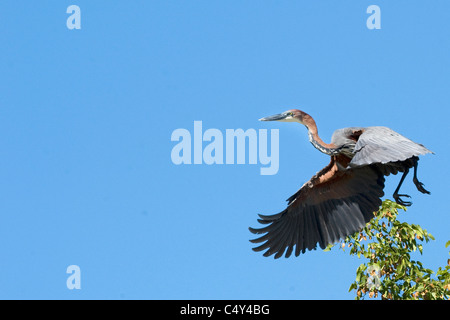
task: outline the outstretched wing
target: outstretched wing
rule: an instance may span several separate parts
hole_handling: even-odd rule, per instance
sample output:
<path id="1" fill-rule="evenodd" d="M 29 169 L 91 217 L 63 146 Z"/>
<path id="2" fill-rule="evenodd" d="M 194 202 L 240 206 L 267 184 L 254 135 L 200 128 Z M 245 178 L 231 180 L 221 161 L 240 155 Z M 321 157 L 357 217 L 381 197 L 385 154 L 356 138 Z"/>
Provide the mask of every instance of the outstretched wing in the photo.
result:
<path id="1" fill-rule="evenodd" d="M 289 257 L 295 249 L 296 256 L 308 250 L 316 249 L 318 243 L 323 250 L 328 245 L 357 231 L 375 216 L 373 212 L 378 210 L 381 203 L 380 199 L 384 194 L 384 176 L 375 166 L 367 166 L 345 170 L 339 170 L 334 156 L 330 164 L 314 176 L 311 180 L 304 184 L 300 190 L 289 199 L 288 207 L 283 211 L 274 215 L 260 215 L 259 223 L 268 225 L 259 229 L 249 228 L 252 233 L 265 235 L 250 241 L 254 243 L 265 242 L 252 250 L 259 251 L 267 249 L 264 256 L 275 254 L 275 258 L 281 257 L 285 251 L 285 256 Z"/>
<path id="2" fill-rule="evenodd" d="M 362 166 L 375 163 L 380 163 L 384 164 L 390 162 L 403 161 L 412 157 L 421 155 L 432 152 L 420 144 L 416 143 L 394 131 L 386 127 L 367 127 L 359 137 L 354 150 L 355 155 L 349 165 L 352 167 Z"/>

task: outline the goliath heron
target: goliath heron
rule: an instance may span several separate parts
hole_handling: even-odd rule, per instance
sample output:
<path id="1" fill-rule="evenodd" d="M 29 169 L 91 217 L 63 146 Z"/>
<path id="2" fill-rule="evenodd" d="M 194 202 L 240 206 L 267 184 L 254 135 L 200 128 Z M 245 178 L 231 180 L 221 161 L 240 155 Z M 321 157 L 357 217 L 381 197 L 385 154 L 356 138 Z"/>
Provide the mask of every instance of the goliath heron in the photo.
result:
<path id="1" fill-rule="evenodd" d="M 265 242 L 252 250 L 259 251 L 267 249 L 264 256 L 275 254 L 274 258 L 280 258 L 285 252 L 285 257 L 289 257 L 295 249 L 295 256 L 308 250 L 316 249 L 318 243 L 322 249 L 359 230 L 374 217 L 374 212 L 379 209 L 386 175 L 404 172 L 393 195 L 397 203 L 408 207 L 411 203 L 400 198 L 409 196 L 398 192 L 410 168 L 414 168 L 413 182 L 420 192 L 430 194 L 417 178 L 418 156 L 432 152 L 423 146 L 412 141 L 386 127 L 351 127 L 337 130 L 333 133 L 331 143 L 324 143 L 319 136 L 316 124 L 312 117 L 303 111 L 293 109 L 280 114 L 259 119 L 263 121 L 297 122 L 306 126 L 310 141 L 315 148 L 331 157 L 330 163 L 315 175 L 287 200 L 289 204 L 284 211 L 273 215 L 260 215 L 258 221 L 266 226 L 258 229 L 249 228 L 253 234 L 265 234 L 257 239 L 249 240 L 253 243 Z"/>

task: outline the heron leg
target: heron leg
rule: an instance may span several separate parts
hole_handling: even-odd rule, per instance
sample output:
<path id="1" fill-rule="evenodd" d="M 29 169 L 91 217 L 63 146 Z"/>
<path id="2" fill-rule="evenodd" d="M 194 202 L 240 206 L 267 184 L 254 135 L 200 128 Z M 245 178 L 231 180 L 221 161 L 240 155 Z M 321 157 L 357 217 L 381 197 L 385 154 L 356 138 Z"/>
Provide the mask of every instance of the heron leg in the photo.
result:
<path id="1" fill-rule="evenodd" d="M 393 197 L 398 204 L 405 206 L 411 206 L 412 204 L 412 202 L 408 201 L 404 201 L 399 197 L 406 197 L 410 198 L 410 196 L 406 194 L 400 194 L 398 193 L 403 182 L 407 175 L 409 171 L 408 167 L 407 169 L 406 167 L 405 170 L 395 191 L 394 192 Z"/>
<path id="2" fill-rule="evenodd" d="M 413 181 L 415 185 L 418 190 L 419 191 L 425 194 L 430 194 L 430 192 L 424 188 L 424 184 L 418 180 L 417 176 L 418 160 L 420 160 L 416 157 L 413 159 L 414 163 L 414 174 Z"/>

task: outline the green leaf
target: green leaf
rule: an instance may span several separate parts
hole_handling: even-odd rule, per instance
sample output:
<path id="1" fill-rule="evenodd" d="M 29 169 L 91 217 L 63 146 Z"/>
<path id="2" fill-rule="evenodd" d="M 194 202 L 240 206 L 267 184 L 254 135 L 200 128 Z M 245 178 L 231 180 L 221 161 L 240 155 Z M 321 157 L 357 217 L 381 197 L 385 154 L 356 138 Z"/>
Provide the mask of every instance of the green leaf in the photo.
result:
<path id="1" fill-rule="evenodd" d="M 360 231 L 346 238 L 343 242 L 348 246 L 350 255 L 364 256 L 368 261 L 360 265 L 356 271 L 356 281 L 350 285 L 349 291 L 356 290 L 356 300 L 364 299 L 373 280 L 374 274 L 370 271 L 374 268 L 380 271 L 379 276 L 380 286 L 377 292 L 387 299 L 448 299 L 450 290 L 449 284 L 450 280 L 450 258 L 444 267 L 440 267 L 437 272 L 424 267 L 420 261 L 411 260 L 411 253 L 417 250 L 422 254 L 423 250 L 422 243 L 436 239 L 419 225 L 398 221 L 399 209 L 405 210 L 407 209 L 389 200 L 385 200 L 380 209 L 375 214 L 374 218 Z M 450 240 L 445 243 L 446 248 L 450 246 Z M 331 246 L 324 250 L 329 251 Z"/>

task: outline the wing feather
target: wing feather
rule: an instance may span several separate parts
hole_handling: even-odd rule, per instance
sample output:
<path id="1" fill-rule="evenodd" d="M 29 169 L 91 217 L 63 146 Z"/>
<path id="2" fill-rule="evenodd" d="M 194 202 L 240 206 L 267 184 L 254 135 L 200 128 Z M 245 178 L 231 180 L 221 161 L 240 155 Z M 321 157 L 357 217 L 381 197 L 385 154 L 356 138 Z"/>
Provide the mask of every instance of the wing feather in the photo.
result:
<path id="1" fill-rule="evenodd" d="M 352 167 L 362 166 L 375 163 L 381 163 L 383 164 L 391 162 L 403 161 L 415 156 L 433 153 L 422 145 L 417 143 L 386 127 L 367 127 L 359 137 L 354 149 L 355 154 L 349 165 Z"/>
<path id="2" fill-rule="evenodd" d="M 295 257 L 306 251 L 316 249 L 318 245 L 321 249 L 359 230 L 373 217 L 373 212 L 377 210 L 381 204 L 381 199 L 383 195 L 384 179 L 383 173 L 374 165 L 352 168 L 345 170 L 337 170 L 336 158 L 332 157 L 330 164 L 304 184 L 298 192 L 288 199 L 289 203 L 287 208 L 278 214 L 270 215 L 259 215 L 259 222 L 265 226 L 261 228 L 248 228 L 252 233 L 262 235 L 258 238 L 249 240 L 253 243 L 262 243 L 252 250 L 259 251 L 265 250 L 264 256 L 274 255 L 277 259 L 282 256 L 289 257 L 294 253 Z"/>

